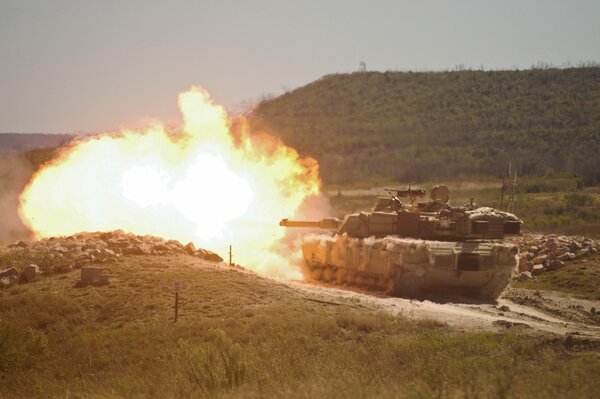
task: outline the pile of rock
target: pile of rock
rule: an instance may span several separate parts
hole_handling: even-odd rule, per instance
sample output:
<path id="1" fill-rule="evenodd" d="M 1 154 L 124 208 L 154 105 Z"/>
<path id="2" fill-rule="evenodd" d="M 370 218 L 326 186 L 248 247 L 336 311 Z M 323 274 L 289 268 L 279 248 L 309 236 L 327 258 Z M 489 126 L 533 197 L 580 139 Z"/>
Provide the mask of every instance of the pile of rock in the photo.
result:
<path id="1" fill-rule="evenodd" d="M 197 257 L 208 261 L 219 262 L 223 260 L 218 254 L 204 249 L 196 249 L 193 243 L 183 244 L 176 240 L 166 240 L 162 238 L 147 235 L 143 236 L 128 234 L 121 231 L 100 233 L 83 233 L 65 237 L 54 237 L 32 242 L 20 241 L 0 251 L 0 286 L 7 286 L 19 282 L 27 282 L 35 280 L 41 273 L 63 273 L 89 265 L 116 262 L 119 257 L 130 255 L 170 255 L 179 254 Z M 21 273 L 16 269 L 22 269 Z"/>
<path id="2" fill-rule="evenodd" d="M 572 261 L 598 252 L 600 245 L 600 241 L 595 241 L 589 238 L 576 236 L 554 235 L 525 234 L 524 236 L 512 240 L 519 246 L 519 272 L 521 272 L 519 278 L 524 279 L 539 275 L 547 271 L 551 271 L 560 269 L 565 266 L 565 262 Z"/>

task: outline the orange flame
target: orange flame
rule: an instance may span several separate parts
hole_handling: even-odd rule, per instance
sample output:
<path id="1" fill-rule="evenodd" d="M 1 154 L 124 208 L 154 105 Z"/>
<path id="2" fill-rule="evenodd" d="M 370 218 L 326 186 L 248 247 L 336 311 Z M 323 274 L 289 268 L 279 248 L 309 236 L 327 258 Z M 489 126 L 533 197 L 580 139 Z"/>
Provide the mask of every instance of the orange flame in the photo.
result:
<path id="1" fill-rule="evenodd" d="M 247 128 L 242 127 L 239 138 L 234 142 L 228 116 L 222 107 L 214 104 L 203 89 L 193 87 L 179 96 L 179 107 L 183 115 L 184 124 L 180 132 L 169 132 L 159 123 L 140 131 L 124 130 L 119 133 L 105 134 L 88 138 L 73 144 L 37 172 L 21 195 L 20 217 L 38 238 L 73 234 L 84 231 L 109 231 L 119 229 L 141 235 L 148 234 L 192 242 L 199 246 L 225 254 L 229 245 L 233 245 L 235 261 L 265 274 L 283 277 L 298 277 L 300 272 L 273 249 L 286 233 L 277 223 L 281 217 L 294 216 L 307 197 L 319 194 L 318 164 L 312 159 L 299 157 L 298 153 L 273 137 L 249 135 Z"/>

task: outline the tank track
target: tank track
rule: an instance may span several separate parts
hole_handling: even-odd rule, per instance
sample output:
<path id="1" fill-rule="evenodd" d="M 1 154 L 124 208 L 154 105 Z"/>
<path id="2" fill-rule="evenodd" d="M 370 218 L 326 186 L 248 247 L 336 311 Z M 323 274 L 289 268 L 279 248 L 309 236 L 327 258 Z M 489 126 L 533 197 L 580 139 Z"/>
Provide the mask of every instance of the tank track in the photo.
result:
<path id="1" fill-rule="evenodd" d="M 342 286 L 348 286 L 370 291 L 381 292 L 391 296 L 416 297 L 426 293 L 468 297 L 483 301 L 495 301 L 510 282 L 512 274 L 517 264 L 516 256 L 517 250 L 516 246 L 490 242 L 450 242 L 428 241 L 390 237 L 366 240 L 341 236 L 334 238 L 323 236 L 312 236 L 304 239 L 302 248 L 305 263 L 304 274 L 307 280 Z"/>
<path id="2" fill-rule="evenodd" d="M 458 286 L 455 290 L 449 289 L 423 289 L 412 279 L 402 280 L 400 269 L 390 278 L 362 271 L 350 270 L 332 265 L 328 265 L 306 262 L 304 270 L 305 279 L 311 282 L 318 282 L 336 286 L 357 288 L 362 290 L 381 293 L 391 296 L 413 298 L 421 296 L 426 293 L 447 294 L 460 292 L 460 295 L 486 302 L 493 302 L 497 300 L 508 286 L 512 278 L 512 272 L 498 273 L 486 284 L 478 288 L 467 289 Z"/>

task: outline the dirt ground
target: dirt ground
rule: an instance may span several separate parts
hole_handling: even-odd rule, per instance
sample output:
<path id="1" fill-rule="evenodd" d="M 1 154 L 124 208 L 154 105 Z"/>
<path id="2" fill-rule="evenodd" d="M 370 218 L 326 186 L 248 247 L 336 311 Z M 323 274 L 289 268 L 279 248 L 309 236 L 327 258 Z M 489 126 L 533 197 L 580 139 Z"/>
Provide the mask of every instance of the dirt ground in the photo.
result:
<path id="1" fill-rule="evenodd" d="M 287 283 L 294 288 L 320 300 L 327 302 L 354 301 L 357 305 L 375 310 L 383 310 L 415 319 L 430 319 L 463 330 L 481 330 L 496 331 L 510 329 L 517 329 L 534 333 L 547 333 L 563 335 L 576 335 L 582 338 L 600 339 L 600 301 L 578 299 L 563 293 L 552 291 L 537 291 L 519 288 L 508 288 L 496 304 L 485 304 L 473 302 L 467 298 L 455 297 L 416 299 L 389 297 L 376 293 L 296 281 Z"/>

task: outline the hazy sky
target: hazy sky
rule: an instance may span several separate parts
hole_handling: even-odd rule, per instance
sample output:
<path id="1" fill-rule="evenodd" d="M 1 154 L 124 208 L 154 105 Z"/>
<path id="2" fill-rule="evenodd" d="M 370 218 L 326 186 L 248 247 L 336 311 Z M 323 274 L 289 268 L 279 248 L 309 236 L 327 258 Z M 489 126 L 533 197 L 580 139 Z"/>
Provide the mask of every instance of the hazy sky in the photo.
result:
<path id="1" fill-rule="evenodd" d="M 274 1 L 126 1 L 0 0 L 0 132 L 94 132 L 138 125 L 146 118 L 158 118 L 169 123 L 178 123 L 177 94 L 194 84 L 207 88 L 215 100 L 231 109 L 265 94 L 275 94 L 304 85 L 326 74 L 358 70 L 360 61 L 365 61 L 368 70 L 432 70 L 452 68 L 460 64 L 476 68 L 497 69 L 527 68 L 540 60 L 560 66 L 581 61 L 600 61 L 600 1 Z"/>

